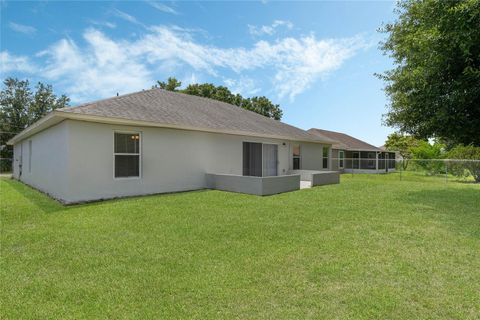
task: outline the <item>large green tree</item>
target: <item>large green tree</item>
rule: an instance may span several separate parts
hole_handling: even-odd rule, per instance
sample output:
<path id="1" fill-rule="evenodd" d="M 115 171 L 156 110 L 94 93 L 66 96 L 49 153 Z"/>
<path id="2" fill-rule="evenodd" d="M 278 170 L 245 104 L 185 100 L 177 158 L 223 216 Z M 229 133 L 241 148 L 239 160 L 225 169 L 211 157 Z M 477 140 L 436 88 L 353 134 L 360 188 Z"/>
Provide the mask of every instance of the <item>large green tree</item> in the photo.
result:
<path id="1" fill-rule="evenodd" d="M 399 133 L 391 133 L 388 137 L 385 143 L 386 150 L 398 152 L 403 159 L 402 164 L 403 169 L 406 170 L 409 164 L 409 160 L 413 158 L 412 148 L 416 147 L 420 144 L 420 140 L 419 140 L 414 137 L 410 135 L 406 135 Z"/>
<path id="2" fill-rule="evenodd" d="M 239 94 L 234 94 L 226 86 L 216 86 L 210 83 L 196 84 L 190 84 L 184 89 L 179 89 L 182 83 L 173 77 L 169 77 L 166 82 L 158 81 L 154 87 L 159 87 L 166 90 L 181 92 L 187 94 L 199 96 L 208 98 L 232 104 L 276 120 L 280 120 L 282 116 L 282 111 L 279 105 L 273 103 L 267 98 L 263 96 L 259 97 L 244 98 Z"/>
<path id="3" fill-rule="evenodd" d="M 40 82 L 35 86 L 35 92 L 32 92 L 28 80 L 21 80 L 14 78 L 6 78 L 3 83 L 3 87 L 0 93 L 0 146 L 2 146 L 0 153 L 0 158 L 12 158 L 12 149 L 6 146 L 7 141 L 31 124 L 35 122 L 49 112 L 58 108 L 68 106 L 69 98 L 64 95 L 57 97 L 53 92 L 52 85 L 46 85 Z"/>
<path id="4" fill-rule="evenodd" d="M 385 90 L 390 102 L 384 120 L 387 125 L 395 127 L 403 132 L 423 138 L 439 138 L 451 144 L 462 143 L 480 145 L 480 0 L 453 1 L 433 0 L 402 0 L 397 5 L 398 18 L 394 23 L 386 24 L 382 29 L 388 36 L 382 47 L 385 53 L 393 57 L 395 68 L 379 75 L 386 83 Z"/>
<path id="5" fill-rule="evenodd" d="M 58 97 L 53 93 L 53 89 L 51 85 L 46 85 L 40 82 L 35 86 L 36 90 L 30 103 L 28 107 L 29 121 L 29 125 L 35 122 L 48 113 L 56 109 L 68 106 L 69 100 L 68 96 L 62 95 Z"/>

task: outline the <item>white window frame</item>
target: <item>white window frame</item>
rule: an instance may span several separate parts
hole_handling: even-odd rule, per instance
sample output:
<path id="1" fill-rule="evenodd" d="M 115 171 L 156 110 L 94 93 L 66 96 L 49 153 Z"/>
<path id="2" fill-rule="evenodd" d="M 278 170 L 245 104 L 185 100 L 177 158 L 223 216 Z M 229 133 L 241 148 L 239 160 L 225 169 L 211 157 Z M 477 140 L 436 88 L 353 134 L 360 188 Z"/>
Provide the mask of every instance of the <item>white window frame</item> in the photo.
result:
<path id="1" fill-rule="evenodd" d="M 340 150 L 339 152 L 339 156 L 338 163 L 339 169 L 344 169 L 345 155 L 343 150 Z"/>
<path id="2" fill-rule="evenodd" d="M 142 145 L 143 139 L 142 132 L 138 131 L 137 131 L 114 130 L 113 133 L 112 137 L 113 153 L 113 179 L 116 180 L 134 180 L 141 179 L 142 177 Z M 116 177 L 115 174 L 115 157 L 118 155 L 124 155 L 128 156 L 137 155 L 139 156 L 139 175 L 137 176 L 125 177 Z M 123 134 L 138 134 L 139 136 L 139 148 L 138 153 L 115 153 L 115 135 L 116 133 Z"/>

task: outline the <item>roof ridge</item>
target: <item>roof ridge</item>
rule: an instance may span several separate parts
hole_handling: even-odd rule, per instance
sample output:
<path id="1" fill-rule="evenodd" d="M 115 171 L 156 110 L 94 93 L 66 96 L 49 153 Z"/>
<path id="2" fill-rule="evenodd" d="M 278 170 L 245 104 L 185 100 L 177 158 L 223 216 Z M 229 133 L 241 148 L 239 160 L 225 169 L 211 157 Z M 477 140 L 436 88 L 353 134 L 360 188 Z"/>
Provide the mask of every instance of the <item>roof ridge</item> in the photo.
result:
<path id="1" fill-rule="evenodd" d="M 334 144 L 334 140 L 320 134 L 316 135 L 301 128 L 261 115 L 256 112 L 234 104 L 205 97 L 170 91 L 159 88 L 153 88 L 81 104 L 77 106 L 57 109 L 58 116 L 75 117 L 70 114 L 77 114 L 79 119 L 102 122 L 99 117 L 125 120 L 127 124 L 150 122 L 155 122 L 168 127 L 191 130 L 207 131 L 221 133 L 239 134 L 298 141 L 305 141 L 317 143 Z"/>
<path id="2" fill-rule="evenodd" d="M 320 133 L 321 134 L 327 135 L 327 137 L 334 140 L 337 139 L 342 139 L 339 137 L 329 137 L 328 134 L 330 133 L 346 137 L 346 138 L 355 140 L 356 141 L 366 145 L 372 148 L 372 149 L 381 150 L 380 148 L 374 145 L 355 137 L 345 133 L 336 131 L 322 129 L 316 128 L 312 128 L 307 131 L 316 131 Z M 337 141 L 339 140 L 336 141 L 343 145 L 351 148 L 348 142 L 342 141 Z"/>
<path id="3" fill-rule="evenodd" d="M 288 124 L 285 123 L 279 120 L 278 120 L 268 117 L 265 116 L 253 111 L 231 103 L 229 103 L 219 100 L 207 97 L 200 96 L 176 91 L 171 91 L 159 88 L 159 89 L 169 93 L 177 94 L 186 96 L 191 97 L 195 97 L 209 101 L 211 101 L 225 105 L 229 107 L 234 107 L 238 108 L 243 111 L 249 112 L 254 114 L 263 116 L 268 119 L 288 125 Z M 297 127 L 294 128 L 302 130 L 306 132 L 308 132 L 307 131 Z M 294 126 L 289 125 L 293 128 Z"/>
<path id="4" fill-rule="evenodd" d="M 205 100 L 205 101 L 217 103 L 229 108 L 235 108 L 235 110 L 239 110 L 241 112 L 262 116 L 270 121 L 274 121 L 298 130 L 300 130 L 304 133 L 316 140 L 320 140 L 317 136 L 313 135 L 306 130 L 294 126 L 281 121 L 260 114 L 251 110 L 246 109 L 241 106 L 215 99 L 207 97 L 199 96 L 177 91 L 173 91 L 155 87 L 150 89 L 144 89 L 126 94 L 112 97 L 108 98 L 100 99 L 89 102 L 84 103 L 76 106 L 60 108 L 58 111 L 70 110 L 79 108 L 92 107 L 96 104 L 102 102 L 114 101 L 123 98 L 138 94 L 150 92 L 158 90 L 163 92 L 167 94 L 178 95 L 184 96 L 188 98 L 199 99 Z"/>
<path id="5" fill-rule="evenodd" d="M 69 110 L 78 108 L 83 107 L 87 107 L 94 104 L 107 101 L 114 100 L 115 100 L 133 95 L 145 92 L 156 90 L 157 89 L 162 90 L 164 89 L 156 88 L 153 88 L 149 89 L 144 89 L 137 91 L 121 95 L 91 101 L 87 102 L 74 106 L 64 107 L 56 110 L 62 111 L 62 109 L 67 109 Z"/>

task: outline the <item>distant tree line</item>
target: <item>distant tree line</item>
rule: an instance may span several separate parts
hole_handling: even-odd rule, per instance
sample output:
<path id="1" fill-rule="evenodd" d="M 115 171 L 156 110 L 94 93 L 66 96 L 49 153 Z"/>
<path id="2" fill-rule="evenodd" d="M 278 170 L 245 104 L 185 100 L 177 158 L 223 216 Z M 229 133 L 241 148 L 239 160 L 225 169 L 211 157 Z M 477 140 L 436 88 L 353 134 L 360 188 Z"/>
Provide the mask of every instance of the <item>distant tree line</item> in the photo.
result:
<path id="1" fill-rule="evenodd" d="M 246 98 L 238 94 L 233 94 L 226 86 L 216 86 L 210 83 L 196 84 L 190 84 L 184 89 L 179 89 L 182 83 L 173 77 L 169 77 L 166 82 L 158 81 L 154 87 L 158 87 L 165 90 L 179 92 L 191 95 L 199 96 L 225 102 L 257 113 L 276 120 L 280 120 L 282 117 L 282 111 L 279 105 L 273 103 L 267 98 L 265 96 Z"/>
<path id="2" fill-rule="evenodd" d="M 389 135 L 385 144 L 386 149 L 398 152 L 403 159 L 402 164 L 402 169 L 406 171 L 412 161 L 413 163 L 413 169 L 419 168 L 430 174 L 444 173 L 445 167 L 444 162 L 440 161 L 433 161 L 433 159 L 447 161 L 450 173 L 460 177 L 469 175 L 473 176 L 476 182 L 480 184 L 480 148 L 472 144 L 466 145 L 461 144 L 453 145 L 442 142 L 438 140 L 431 143 L 427 140 L 417 138 L 413 136 L 396 133 Z M 453 161 L 449 162 L 448 159 L 465 160 L 478 160 L 476 161 Z"/>
<path id="3" fill-rule="evenodd" d="M 52 86 L 44 83 L 40 82 L 32 89 L 28 80 L 21 80 L 14 78 L 6 78 L 3 82 L 3 87 L 0 93 L 0 158 L 13 158 L 13 149 L 5 144 L 9 140 L 28 126 L 32 124 L 51 111 L 60 108 L 68 106 L 69 102 L 69 98 L 65 95 L 58 96 L 54 94 Z"/>

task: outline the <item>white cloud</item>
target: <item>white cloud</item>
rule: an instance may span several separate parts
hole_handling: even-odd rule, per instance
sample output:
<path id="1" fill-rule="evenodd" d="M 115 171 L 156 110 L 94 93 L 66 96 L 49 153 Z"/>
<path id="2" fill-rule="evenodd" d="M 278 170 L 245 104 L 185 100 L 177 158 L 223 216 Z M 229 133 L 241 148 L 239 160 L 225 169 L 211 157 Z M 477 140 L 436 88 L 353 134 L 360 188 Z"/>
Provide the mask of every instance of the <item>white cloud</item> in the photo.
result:
<path id="1" fill-rule="evenodd" d="M 139 21 L 133 16 L 129 14 L 118 9 L 113 9 L 113 14 L 119 18 L 129 22 L 140 26 L 145 27 L 145 25 Z"/>
<path id="2" fill-rule="evenodd" d="M 29 35 L 32 35 L 36 33 L 37 29 L 31 26 L 19 24 L 18 23 L 10 22 L 9 25 L 10 29 L 14 30 L 13 31 Z"/>
<path id="3" fill-rule="evenodd" d="M 256 36 L 267 35 L 271 35 L 275 34 L 277 28 L 281 26 L 285 27 L 289 30 L 293 28 L 293 24 L 289 21 L 279 20 L 274 20 L 274 22 L 270 25 L 257 26 L 248 24 L 249 33 Z"/>
<path id="4" fill-rule="evenodd" d="M 175 14 L 175 15 L 179 13 L 174 9 L 171 7 L 164 4 L 164 3 L 152 1 L 148 1 L 146 2 L 154 8 L 158 10 L 166 13 Z"/>
<path id="5" fill-rule="evenodd" d="M 191 75 L 186 76 L 181 79 L 182 87 L 186 87 L 191 84 L 201 83 L 200 78 L 194 73 L 189 74 Z"/>
<path id="6" fill-rule="evenodd" d="M 23 72 L 28 73 L 35 72 L 36 68 L 30 61 L 28 57 L 20 56 L 16 56 L 12 55 L 6 51 L 2 51 L 0 54 L 0 73 L 4 76 L 9 72 Z"/>
<path id="7" fill-rule="evenodd" d="M 132 58 L 124 47 L 122 42 L 114 42 L 99 31 L 94 29 L 89 29 L 83 34 L 88 46 L 82 50 L 73 41 L 64 39 L 55 44 L 42 53 L 47 59 L 46 67 L 41 73 L 48 79 L 58 81 L 65 86 L 65 90 L 71 97 L 73 101 L 81 101 L 95 97 L 106 97 L 113 96 L 118 92 L 122 94 L 151 87 L 154 83 L 146 66 Z"/>
<path id="8" fill-rule="evenodd" d="M 301 37 L 297 39 L 289 37 L 270 42 L 266 41 L 258 41 L 251 49 L 241 48 L 222 48 L 200 44 L 194 41 L 189 34 L 182 33 L 173 31 L 166 27 L 158 26 L 150 29 L 153 31 L 135 43 L 132 47 L 136 55 L 144 55 L 149 63 L 157 63 L 174 62 L 189 66 L 198 71 L 204 71 L 213 76 L 218 76 L 218 71 L 222 68 L 231 70 L 239 74 L 257 69 L 266 69 L 273 74 L 271 80 L 275 90 L 281 98 L 287 96 L 291 99 L 310 87 L 313 82 L 320 78 L 324 78 L 331 72 L 339 68 L 343 63 L 360 49 L 368 46 L 361 36 L 345 39 L 333 39 L 319 40 L 313 35 Z"/>
<path id="9" fill-rule="evenodd" d="M 110 29 L 114 29 L 116 28 L 116 24 L 106 21 L 102 21 L 88 20 L 89 23 L 93 25 L 99 26 L 106 27 Z"/>
<path id="10" fill-rule="evenodd" d="M 255 80 L 251 78 L 242 76 L 238 79 L 225 79 L 224 81 L 225 85 L 229 88 L 232 93 L 237 94 L 237 93 L 246 96 L 251 96 L 256 94 L 259 93 L 260 89 Z"/>
<path id="11" fill-rule="evenodd" d="M 86 45 L 82 47 L 70 39 L 62 39 L 39 54 L 37 58 L 42 60 L 42 69 L 35 73 L 49 80 L 61 83 L 74 102 L 97 98 L 112 96 L 117 92 L 124 93 L 149 88 L 153 85 L 159 73 L 166 75 L 192 74 L 182 81 L 186 84 L 194 82 L 201 74 L 217 78 L 225 83 L 235 92 L 250 95 L 258 93 L 260 86 L 282 97 L 293 98 L 309 88 L 317 81 L 321 80 L 340 67 L 349 58 L 359 50 L 368 46 L 361 36 L 344 39 L 317 39 L 313 34 L 297 38 L 287 37 L 272 41 L 257 41 L 251 48 L 237 47 L 225 48 L 201 43 L 195 40 L 196 31 L 176 27 L 157 26 L 148 28 L 144 35 L 134 40 L 124 39 L 112 39 L 96 29 L 87 29 L 83 35 Z M 5 59 L 7 68 L 33 72 L 28 60 L 23 57 L 12 57 L 2 52 L 2 69 Z"/>

